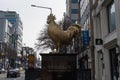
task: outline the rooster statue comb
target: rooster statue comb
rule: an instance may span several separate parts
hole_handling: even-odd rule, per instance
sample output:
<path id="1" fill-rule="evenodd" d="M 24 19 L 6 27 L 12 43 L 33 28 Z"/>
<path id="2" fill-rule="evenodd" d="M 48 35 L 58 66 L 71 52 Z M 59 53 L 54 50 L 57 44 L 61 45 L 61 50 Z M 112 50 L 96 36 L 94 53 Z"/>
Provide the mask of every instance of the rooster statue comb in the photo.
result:
<path id="1" fill-rule="evenodd" d="M 51 21 L 56 20 L 55 16 L 52 14 L 50 14 L 47 19 L 47 21 L 48 25 Z"/>
<path id="2" fill-rule="evenodd" d="M 51 38 L 54 43 L 56 47 L 57 53 L 60 53 L 60 49 L 62 45 L 68 45 L 72 40 L 75 35 L 79 34 L 81 30 L 81 26 L 77 24 L 74 24 L 68 27 L 68 29 L 64 31 L 65 30 L 61 29 L 61 27 L 57 24 L 56 23 L 54 20 L 56 19 L 54 15 L 52 14 L 51 14 L 47 17 L 48 29 L 48 34 L 50 38 Z"/>

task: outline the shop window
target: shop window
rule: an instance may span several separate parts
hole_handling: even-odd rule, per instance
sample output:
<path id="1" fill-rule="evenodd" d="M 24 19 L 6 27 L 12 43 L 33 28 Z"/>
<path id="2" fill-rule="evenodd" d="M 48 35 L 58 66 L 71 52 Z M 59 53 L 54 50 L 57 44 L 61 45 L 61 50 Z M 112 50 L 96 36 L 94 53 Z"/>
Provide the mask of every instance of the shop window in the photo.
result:
<path id="1" fill-rule="evenodd" d="M 77 20 L 76 19 L 72 19 L 72 23 L 75 23 Z"/>
<path id="2" fill-rule="evenodd" d="M 116 24 L 115 11 L 115 5 L 113 0 L 108 6 L 107 8 L 108 14 L 108 31 L 109 33 L 116 29 Z"/>

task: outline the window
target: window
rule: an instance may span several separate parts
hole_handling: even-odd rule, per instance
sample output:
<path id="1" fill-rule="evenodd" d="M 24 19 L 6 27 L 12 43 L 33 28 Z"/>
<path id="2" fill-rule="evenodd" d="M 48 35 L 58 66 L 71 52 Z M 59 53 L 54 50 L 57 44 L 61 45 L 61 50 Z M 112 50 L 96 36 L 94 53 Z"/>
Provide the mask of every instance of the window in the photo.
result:
<path id="1" fill-rule="evenodd" d="M 16 22 L 16 18 L 9 18 L 7 19 L 11 22 Z"/>
<path id="2" fill-rule="evenodd" d="M 78 20 L 74 19 L 73 18 L 72 23 L 74 23 Z"/>
<path id="3" fill-rule="evenodd" d="M 78 13 L 78 9 L 71 9 L 71 13 L 73 14 L 77 14 Z"/>
<path id="4" fill-rule="evenodd" d="M 119 75 L 118 68 L 118 60 L 116 52 L 116 48 L 113 48 L 109 50 L 110 56 L 110 63 L 111 73 L 111 77 L 112 79 L 110 80 L 118 80 L 118 73 Z"/>
<path id="5" fill-rule="evenodd" d="M 116 29 L 116 25 L 115 12 L 115 6 L 114 2 L 112 2 L 108 5 L 107 9 L 108 13 L 108 29 L 109 33 Z"/>
<path id="6" fill-rule="evenodd" d="M 78 3 L 78 0 L 71 0 L 72 3 Z"/>

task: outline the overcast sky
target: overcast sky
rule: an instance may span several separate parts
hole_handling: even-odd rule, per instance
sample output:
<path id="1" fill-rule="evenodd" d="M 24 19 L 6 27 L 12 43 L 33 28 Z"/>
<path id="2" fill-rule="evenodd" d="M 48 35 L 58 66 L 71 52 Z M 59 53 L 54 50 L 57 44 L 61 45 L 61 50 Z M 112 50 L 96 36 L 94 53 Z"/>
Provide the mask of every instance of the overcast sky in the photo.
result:
<path id="1" fill-rule="evenodd" d="M 16 11 L 20 16 L 23 23 L 23 44 L 27 44 L 25 45 L 33 48 L 34 48 L 35 41 L 36 42 L 37 42 L 36 38 L 37 39 L 39 34 L 42 29 L 44 29 L 44 25 L 46 24 L 47 15 L 49 15 L 50 11 L 51 10 L 46 9 L 31 7 L 32 4 L 40 6 L 51 7 L 53 12 L 54 15 L 55 13 L 56 17 L 56 21 L 62 20 L 63 16 L 64 11 L 65 13 L 66 7 L 66 0 L 0 0 L 0 10 L 7 11 Z"/>

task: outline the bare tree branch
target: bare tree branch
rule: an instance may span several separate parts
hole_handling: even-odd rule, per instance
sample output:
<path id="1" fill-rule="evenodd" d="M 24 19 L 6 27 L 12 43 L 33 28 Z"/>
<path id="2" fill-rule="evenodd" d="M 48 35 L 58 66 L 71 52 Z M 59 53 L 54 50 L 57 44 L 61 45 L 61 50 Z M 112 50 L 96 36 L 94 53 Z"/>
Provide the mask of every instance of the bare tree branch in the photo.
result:
<path id="1" fill-rule="evenodd" d="M 45 25 L 45 27 L 40 33 L 37 39 L 38 41 L 39 42 L 35 43 L 35 46 L 36 50 L 44 49 L 48 49 L 49 48 L 53 51 L 55 48 L 55 46 L 53 42 L 50 38 L 48 34 L 47 29 L 48 25 Z M 60 21 L 59 20 L 58 25 L 62 27 L 62 21 Z"/>
<path id="2" fill-rule="evenodd" d="M 46 28 L 42 30 L 37 39 L 38 41 L 39 42 L 35 43 L 35 47 L 37 50 L 41 49 L 45 49 L 50 48 L 52 51 L 54 49 L 54 45 L 53 42 L 49 37 L 47 31 L 47 24 L 46 26 L 45 24 Z"/>

